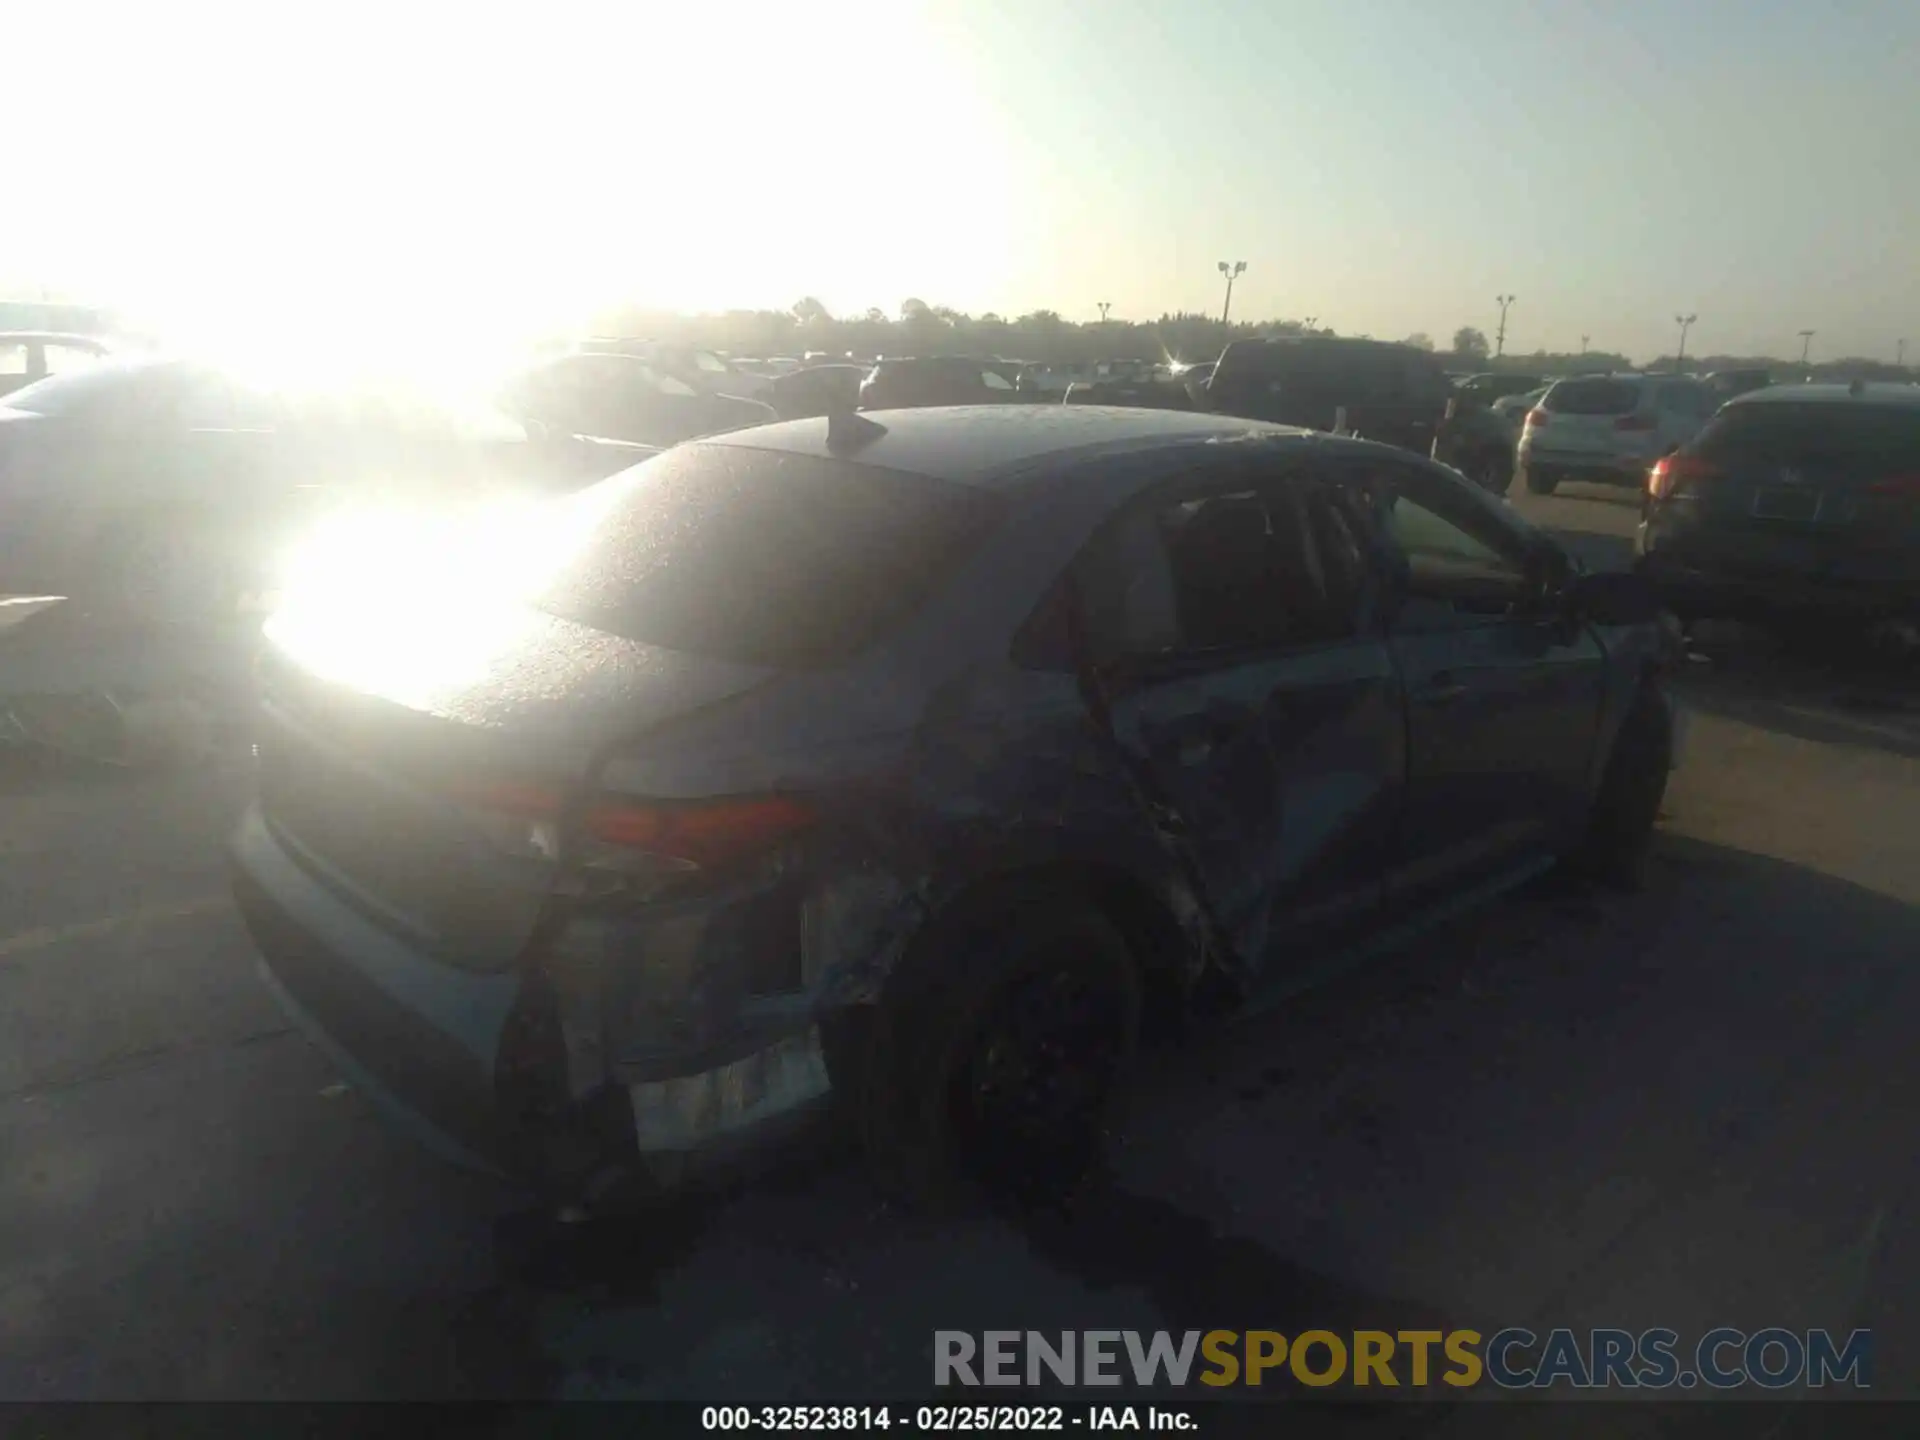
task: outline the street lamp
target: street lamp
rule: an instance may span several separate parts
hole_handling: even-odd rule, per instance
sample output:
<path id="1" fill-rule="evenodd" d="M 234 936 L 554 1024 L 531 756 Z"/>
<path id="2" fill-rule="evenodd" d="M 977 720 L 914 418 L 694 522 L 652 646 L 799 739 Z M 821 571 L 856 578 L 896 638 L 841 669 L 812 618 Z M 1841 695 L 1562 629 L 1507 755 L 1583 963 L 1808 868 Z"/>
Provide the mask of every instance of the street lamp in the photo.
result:
<path id="1" fill-rule="evenodd" d="M 1807 365 L 1809 361 L 1810 341 L 1816 332 L 1811 329 L 1805 329 L 1797 332 L 1803 342 L 1802 357 L 1802 366 Z"/>
<path id="2" fill-rule="evenodd" d="M 1316 333 L 1315 329 L 1319 318 L 1315 316 L 1309 316 L 1304 319 L 1303 324 L 1303 332 L 1309 334 Z"/>
<path id="3" fill-rule="evenodd" d="M 1580 338 L 1580 354 L 1585 355 L 1588 350 L 1590 335 L 1584 333 Z"/>
<path id="4" fill-rule="evenodd" d="M 1697 315 L 1693 314 L 1675 315 L 1675 322 L 1680 327 L 1679 340 L 1675 364 L 1675 372 L 1679 374 L 1683 360 L 1687 333 L 1691 326 L 1697 319 Z"/>
<path id="5" fill-rule="evenodd" d="M 1897 341 L 1897 366 L 1904 371 L 1905 368 L 1905 357 L 1907 340 L 1903 338 Z"/>
<path id="6" fill-rule="evenodd" d="M 1111 302 L 1097 302 L 1097 307 L 1100 313 L 1101 324 L 1105 323 L 1111 306 Z"/>
<path id="7" fill-rule="evenodd" d="M 1230 313 L 1231 297 L 1234 280 L 1247 269 L 1245 260 L 1230 263 L 1223 260 L 1217 264 L 1218 271 L 1226 278 L 1225 299 L 1223 303 L 1222 323 L 1226 325 Z"/>
<path id="8" fill-rule="evenodd" d="M 1507 313 L 1508 309 L 1517 297 L 1510 294 L 1503 294 L 1496 297 L 1496 302 L 1500 307 L 1500 320 L 1497 328 L 1495 358 L 1499 358 L 1503 353 Z"/>

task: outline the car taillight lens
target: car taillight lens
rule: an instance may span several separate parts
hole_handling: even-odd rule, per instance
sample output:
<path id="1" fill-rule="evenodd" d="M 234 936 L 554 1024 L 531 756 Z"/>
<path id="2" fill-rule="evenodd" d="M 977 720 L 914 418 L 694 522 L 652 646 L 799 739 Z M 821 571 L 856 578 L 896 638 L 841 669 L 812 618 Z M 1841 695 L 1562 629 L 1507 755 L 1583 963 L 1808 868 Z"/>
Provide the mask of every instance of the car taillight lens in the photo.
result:
<path id="1" fill-rule="evenodd" d="M 1524 424 L 1530 427 L 1537 427 L 1546 425 L 1550 418 L 1550 412 L 1540 408 L 1536 408 L 1528 411 L 1525 415 Z"/>
<path id="2" fill-rule="evenodd" d="M 815 813 L 801 801 L 785 796 L 744 796 L 702 801 L 639 801 L 605 796 L 582 806 L 576 818 L 564 813 L 560 791 L 537 785 L 500 783 L 473 790 L 460 798 L 490 836 L 515 852 L 558 860 L 562 823 L 576 839 L 576 857 L 589 868 L 702 870 L 719 868 L 765 851 L 814 824 Z"/>
<path id="3" fill-rule="evenodd" d="M 1669 455 L 1659 460 L 1648 474 L 1647 491 L 1654 500 L 1664 499 L 1671 495 L 1680 482 L 1708 478 L 1720 474 L 1720 468 L 1716 465 L 1693 456 Z"/>
<path id="4" fill-rule="evenodd" d="M 1655 422 L 1652 416 L 1629 415 L 1616 418 L 1614 428 L 1619 431 L 1634 432 L 1651 432 L 1655 427 Z"/>

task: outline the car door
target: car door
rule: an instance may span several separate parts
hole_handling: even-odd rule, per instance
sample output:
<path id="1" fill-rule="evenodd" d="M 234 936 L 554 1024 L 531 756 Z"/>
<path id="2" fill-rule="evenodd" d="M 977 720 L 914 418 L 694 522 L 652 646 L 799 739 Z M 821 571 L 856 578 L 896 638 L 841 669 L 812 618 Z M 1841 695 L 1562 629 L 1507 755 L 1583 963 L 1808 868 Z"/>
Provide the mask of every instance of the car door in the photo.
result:
<path id="1" fill-rule="evenodd" d="M 1156 492 L 1129 507 L 1094 546 L 1078 571 L 1087 639 L 1119 746 L 1178 833 L 1247 976 L 1284 974 L 1300 959 L 1353 932 L 1373 917 L 1382 898 L 1405 766 L 1404 719 L 1390 655 L 1368 612 L 1377 599 L 1350 520 L 1345 530 L 1321 513 L 1334 504 L 1330 489 L 1286 467 L 1239 459 Z"/>
<path id="2" fill-rule="evenodd" d="M 1439 467 L 1409 459 L 1366 457 L 1347 462 L 1347 483 L 1371 515 L 1383 548 L 1402 572 L 1386 634 L 1406 693 L 1409 752 L 1406 803 L 1388 898 L 1398 907 L 1417 907 L 1505 877 L 1566 849 L 1584 822 L 1591 757 L 1598 738 L 1604 655 L 1587 627 L 1571 624 L 1553 597 L 1556 581 L 1571 573 L 1568 561 L 1490 500 Z"/>

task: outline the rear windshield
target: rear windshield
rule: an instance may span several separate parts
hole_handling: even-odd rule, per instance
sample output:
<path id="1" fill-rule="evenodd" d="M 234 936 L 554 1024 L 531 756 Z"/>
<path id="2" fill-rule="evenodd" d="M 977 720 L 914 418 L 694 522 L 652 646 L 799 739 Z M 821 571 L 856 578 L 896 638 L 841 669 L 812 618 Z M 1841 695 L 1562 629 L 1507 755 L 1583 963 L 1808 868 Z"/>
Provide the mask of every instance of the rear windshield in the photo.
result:
<path id="1" fill-rule="evenodd" d="M 782 668 L 822 667 L 853 656 L 910 613 L 974 550 L 1003 509 L 1000 496 L 920 476 L 828 459 L 711 443 L 681 447 L 601 483 L 580 498 L 601 514 L 593 538 L 564 574 L 536 602 L 544 611 L 647 644 L 733 661 Z"/>
<path id="2" fill-rule="evenodd" d="M 1728 406 L 1710 423 L 1691 448 L 1701 456 L 1722 463 L 1760 461 L 1783 465 L 1825 465 L 1897 466 L 1920 471 L 1920 408 L 1853 404 L 1750 403 Z"/>
<path id="3" fill-rule="evenodd" d="M 1556 413 L 1575 415 L 1617 415 L 1631 412 L 1636 408 L 1641 392 L 1640 382 L 1632 379 L 1598 378 L 1562 381 L 1552 387 L 1543 399 L 1543 408 Z"/>

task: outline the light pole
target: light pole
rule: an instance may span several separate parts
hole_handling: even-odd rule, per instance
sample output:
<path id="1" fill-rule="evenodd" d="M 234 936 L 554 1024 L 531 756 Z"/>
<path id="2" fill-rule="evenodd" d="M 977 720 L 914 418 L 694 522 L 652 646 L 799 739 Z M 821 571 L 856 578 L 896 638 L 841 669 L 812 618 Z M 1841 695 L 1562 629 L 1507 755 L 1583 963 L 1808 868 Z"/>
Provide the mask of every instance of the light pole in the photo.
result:
<path id="1" fill-rule="evenodd" d="M 1903 370 L 1905 369 L 1905 357 L 1907 340 L 1903 338 L 1897 341 L 1897 367 Z"/>
<path id="2" fill-rule="evenodd" d="M 1230 312 L 1231 298 L 1234 280 L 1247 269 L 1246 261 L 1229 262 L 1221 260 L 1217 267 L 1219 271 L 1226 279 L 1226 288 L 1222 316 L 1223 325 L 1227 324 Z"/>
<path id="3" fill-rule="evenodd" d="M 1680 327 L 1679 340 L 1675 364 L 1675 374 L 1680 373 L 1684 354 L 1687 333 L 1691 326 L 1697 319 L 1697 315 L 1693 314 L 1675 315 L 1675 322 Z"/>
<path id="4" fill-rule="evenodd" d="M 1111 302 L 1097 302 L 1097 307 L 1100 313 L 1101 324 L 1105 323 L 1111 306 Z"/>
<path id="5" fill-rule="evenodd" d="M 1496 302 L 1500 308 L 1500 320 L 1497 328 L 1494 358 L 1499 358 L 1503 353 L 1507 313 L 1508 309 L 1517 297 L 1511 294 L 1503 294 L 1496 297 Z"/>
<path id="6" fill-rule="evenodd" d="M 1303 324 L 1303 333 L 1310 334 L 1316 333 L 1315 329 L 1318 320 L 1318 316 L 1309 316 L 1304 319 Z"/>
<path id="7" fill-rule="evenodd" d="M 1809 361 L 1810 343 L 1811 339 L 1816 332 L 1811 329 L 1805 329 L 1797 332 L 1803 343 L 1802 354 L 1802 366 L 1807 365 Z"/>
<path id="8" fill-rule="evenodd" d="M 1580 338 L 1580 354 L 1585 355 L 1588 351 L 1590 335 L 1584 334 Z"/>

